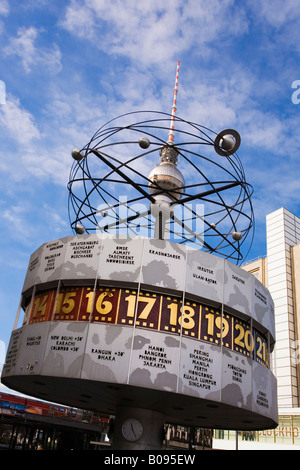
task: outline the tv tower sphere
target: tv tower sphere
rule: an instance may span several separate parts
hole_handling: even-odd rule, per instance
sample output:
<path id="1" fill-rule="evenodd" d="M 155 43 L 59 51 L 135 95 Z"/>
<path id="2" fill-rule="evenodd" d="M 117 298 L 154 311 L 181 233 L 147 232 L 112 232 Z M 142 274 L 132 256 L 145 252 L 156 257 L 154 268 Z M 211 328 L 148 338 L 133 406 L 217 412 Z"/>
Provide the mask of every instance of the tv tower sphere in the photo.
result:
<path id="1" fill-rule="evenodd" d="M 182 173 L 176 168 L 178 151 L 172 146 L 164 146 L 161 150 L 161 162 L 152 169 L 148 177 L 150 183 L 148 183 L 150 194 L 154 196 L 156 202 L 165 201 L 170 203 L 178 201 L 181 196 L 181 188 L 183 187 L 185 182 Z"/>

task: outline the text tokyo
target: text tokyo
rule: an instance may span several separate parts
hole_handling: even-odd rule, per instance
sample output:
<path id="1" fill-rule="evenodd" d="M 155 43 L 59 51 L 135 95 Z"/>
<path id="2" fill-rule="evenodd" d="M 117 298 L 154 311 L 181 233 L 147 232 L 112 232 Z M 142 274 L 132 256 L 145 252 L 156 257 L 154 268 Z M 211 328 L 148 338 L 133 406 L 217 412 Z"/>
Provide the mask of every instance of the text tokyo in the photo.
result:
<path id="1" fill-rule="evenodd" d="M 204 205 L 193 202 L 186 204 L 176 204 L 169 206 L 167 203 L 163 204 L 151 204 L 149 205 L 137 202 L 128 204 L 126 196 L 119 196 L 119 203 L 113 206 L 109 206 L 102 204 L 97 208 L 98 222 L 97 228 L 99 233 L 105 232 L 113 234 L 121 238 L 126 238 L 132 235 L 150 238 L 161 238 L 168 239 L 172 241 L 180 241 L 184 239 L 191 240 L 197 237 L 199 245 L 204 242 L 199 235 L 204 233 Z"/>

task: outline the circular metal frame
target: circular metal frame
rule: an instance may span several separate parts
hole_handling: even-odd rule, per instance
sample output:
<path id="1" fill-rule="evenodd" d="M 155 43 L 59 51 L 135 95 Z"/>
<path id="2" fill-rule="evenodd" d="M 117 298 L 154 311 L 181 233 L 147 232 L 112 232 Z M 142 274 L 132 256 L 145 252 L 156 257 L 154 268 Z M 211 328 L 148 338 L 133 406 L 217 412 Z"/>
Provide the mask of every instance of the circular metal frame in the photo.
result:
<path id="1" fill-rule="evenodd" d="M 162 148 L 171 144 L 166 142 L 171 114 L 153 111 L 137 111 L 118 116 L 101 127 L 83 148 L 72 152 L 74 160 L 71 170 L 68 184 L 69 196 L 69 216 L 72 229 L 77 233 L 105 232 L 130 236 L 154 236 L 157 214 L 161 215 L 163 210 L 155 204 L 155 198 L 150 193 L 148 176 L 153 167 L 159 162 L 159 155 Z M 239 134 L 230 128 L 217 134 L 205 127 L 178 117 L 173 117 L 176 143 L 172 145 L 178 153 L 178 167 L 183 174 L 185 183 L 180 189 L 180 197 L 170 204 L 167 216 L 163 215 L 167 220 L 165 237 L 172 241 L 190 245 L 221 256 L 239 264 L 243 261 L 253 243 L 254 229 L 254 215 L 251 200 L 252 186 L 246 182 L 244 170 L 239 157 L 231 151 L 222 150 L 220 142 L 224 135 L 231 134 L 235 140 L 234 151 L 238 148 L 240 141 Z M 156 193 L 167 194 L 167 190 L 158 186 Z M 237 237 L 236 232 L 240 232 L 241 236 Z"/>

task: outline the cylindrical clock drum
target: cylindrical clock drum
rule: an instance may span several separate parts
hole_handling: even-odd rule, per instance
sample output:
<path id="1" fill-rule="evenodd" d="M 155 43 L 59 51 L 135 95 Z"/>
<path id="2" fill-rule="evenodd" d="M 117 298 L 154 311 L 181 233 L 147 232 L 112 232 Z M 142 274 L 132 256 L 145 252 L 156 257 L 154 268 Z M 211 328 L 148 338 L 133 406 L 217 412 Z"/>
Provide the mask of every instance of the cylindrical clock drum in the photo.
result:
<path id="1" fill-rule="evenodd" d="M 156 438 L 158 442 L 158 429 L 166 423 L 225 429 L 250 430 L 274 428 L 278 423 L 277 409 L 276 380 L 270 369 L 271 354 L 275 341 L 274 312 L 272 299 L 267 289 L 254 276 L 227 260 L 189 247 L 163 240 L 138 237 L 133 238 L 100 234 L 87 234 L 71 236 L 45 243 L 31 255 L 21 297 L 20 309 L 25 311 L 23 325 L 13 330 L 2 375 L 2 382 L 9 387 L 26 394 L 77 407 L 105 412 L 116 416 L 116 433 L 128 441 L 142 442 L 143 436 L 148 433 L 145 423 L 155 422 L 157 426 Z M 159 448 L 157 442 L 151 447 Z"/>

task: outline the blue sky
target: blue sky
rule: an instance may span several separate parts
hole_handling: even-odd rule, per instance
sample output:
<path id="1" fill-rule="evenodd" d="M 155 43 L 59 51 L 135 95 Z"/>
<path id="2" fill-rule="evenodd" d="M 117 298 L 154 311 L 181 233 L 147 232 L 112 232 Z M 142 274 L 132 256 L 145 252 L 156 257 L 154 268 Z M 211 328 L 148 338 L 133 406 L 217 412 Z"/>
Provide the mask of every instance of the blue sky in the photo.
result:
<path id="1" fill-rule="evenodd" d="M 72 162 L 71 151 L 73 147 L 83 147 L 100 126 L 122 113 L 139 110 L 155 110 L 171 113 L 176 65 L 180 61 L 177 115 L 210 128 L 217 132 L 227 128 L 234 128 L 241 134 L 242 143 L 238 153 L 245 169 L 247 181 L 254 187 L 253 201 L 256 223 L 254 244 L 248 259 L 266 254 L 265 239 L 265 215 L 283 206 L 300 216 L 299 161 L 300 138 L 299 127 L 300 108 L 297 90 L 291 86 L 300 76 L 299 67 L 300 45 L 300 10 L 298 0 L 85 0 L 0 0 L 0 151 L 1 266 L 0 303 L 0 368 L 13 325 L 30 254 L 44 242 L 72 234 L 68 224 L 67 191 L 66 187 Z"/>

